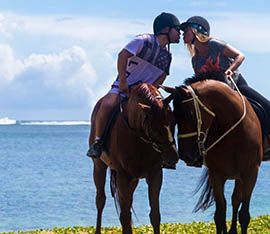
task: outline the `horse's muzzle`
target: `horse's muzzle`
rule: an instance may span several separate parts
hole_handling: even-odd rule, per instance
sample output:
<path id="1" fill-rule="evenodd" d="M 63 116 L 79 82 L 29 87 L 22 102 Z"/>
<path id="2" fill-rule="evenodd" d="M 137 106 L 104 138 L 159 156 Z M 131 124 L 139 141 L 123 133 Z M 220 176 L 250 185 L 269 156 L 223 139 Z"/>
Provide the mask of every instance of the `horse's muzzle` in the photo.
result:
<path id="1" fill-rule="evenodd" d="M 167 168 L 174 169 L 176 168 L 176 165 L 179 159 L 179 154 L 178 156 L 177 150 L 175 144 L 174 144 L 169 147 L 164 148 L 161 154 L 162 154 L 162 161 L 163 168 Z"/>

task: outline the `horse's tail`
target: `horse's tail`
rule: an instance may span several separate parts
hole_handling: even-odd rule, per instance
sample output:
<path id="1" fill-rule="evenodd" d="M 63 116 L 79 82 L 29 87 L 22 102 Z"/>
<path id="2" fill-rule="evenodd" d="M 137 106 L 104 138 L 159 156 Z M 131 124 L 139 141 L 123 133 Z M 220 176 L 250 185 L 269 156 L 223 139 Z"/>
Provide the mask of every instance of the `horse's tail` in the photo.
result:
<path id="1" fill-rule="evenodd" d="M 196 194 L 199 190 L 202 190 L 202 192 L 196 205 L 193 211 L 196 212 L 200 210 L 206 211 L 205 210 L 208 208 L 213 205 L 214 201 L 213 190 L 211 185 L 209 181 L 209 174 L 208 169 L 204 169 L 203 173 L 202 173 L 200 181 L 194 193 Z"/>
<path id="2" fill-rule="evenodd" d="M 110 170 L 111 174 L 110 179 L 110 184 L 111 194 L 114 199 L 116 209 L 118 217 L 120 218 L 120 211 L 121 211 L 119 199 L 119 193 L 116 182 L 116 171 L 114 170 Z"/>

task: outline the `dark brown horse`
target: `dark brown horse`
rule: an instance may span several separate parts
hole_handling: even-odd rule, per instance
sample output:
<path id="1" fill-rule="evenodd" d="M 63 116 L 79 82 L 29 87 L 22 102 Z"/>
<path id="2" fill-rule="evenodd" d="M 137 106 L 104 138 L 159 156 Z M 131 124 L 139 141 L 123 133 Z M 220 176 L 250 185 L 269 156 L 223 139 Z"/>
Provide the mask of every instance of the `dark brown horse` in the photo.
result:
<path id="1" fill-rule="evenodd" d="M 206 172 L 204 179 L 204 190 L 196 207 L 196 210 L 208 208 L 215 200 L 216 209 L 214 217 L 217 233 L 227 233 L 226 220 L 226 201 L 224 195 L 224 185 L 227 179 L 235 179 L 235 184 L 232 198 L 233 214 L 231 227 L 229 233 L 237 233 L 236 227 L 238 214 L 241 228 L 242 234 L 246 233 L 250 219 L 249 209 L 252 192 L 256 182 L 259 167 L 263 157 L 262 142 L 262 135 L 259 121 L 253 109 L 245 98 L 225 84 L 214 80 L 206 80 L 191 84 L 190 86 L 183 86 L 169 90 L 174 93 L 173 100 L 174 112 L 178 128 L 178 150 L 180 158 L 189 161 L 189 159 L 203 156 L 203 161 L 206 168 Z"/>
<path id="2" fill-rule="evenodd" d="M 122 227 L 123 233 L 132 233 L 131 218 L 131 209 L 134 192 L 140 178 L 145 178 L 148 185 L 149 202 L 151 207 L 150 216 L 151 223 L 155 233 L 160 233 L 160 223 L 159 196 L 162 183 L 162 164 L 165 163 L 169 166 L 175 165 L 179 158 L 176 149 L 173 137 L 170 128 L 172 113 L 166 103 L 162 100 L 160 92 L 153 86 L 149 84 L 141 84 L 132 91 L 122 113 L 117 116 L 116 120 L 108 134 L 108 140 L 106 146 L 108 152 L 103 152 L 100 159 L 94 159 L 94 181 L 97 189 L 96 198 L 97 214 L 96 233 L 100 233 L 102 214 L 106 199 L 104 190 L 107 166 L 109 166 L 113 171 L 116 193 L 120 207 L 120 220 Z M 95 118 L 100 102 L 98 102 L 92 114 L 91 123 L 90 145 L 94 140 Z"/>

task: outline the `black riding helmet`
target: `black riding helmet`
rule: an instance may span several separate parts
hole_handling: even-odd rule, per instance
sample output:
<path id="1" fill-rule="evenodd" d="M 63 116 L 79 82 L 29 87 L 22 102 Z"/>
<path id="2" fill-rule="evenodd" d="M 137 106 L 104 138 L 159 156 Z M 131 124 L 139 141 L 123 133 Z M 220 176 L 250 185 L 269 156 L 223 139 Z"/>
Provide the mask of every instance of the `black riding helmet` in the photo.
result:
<path id="1" fill-rule="evenodd" d="M 185 22 L 180 25 L 180 28 L 183 32 L 187 27 L 191 27 L 197 29 L 198 32 L 203 34 L 207 36 L 211 35 L 210 34 L 210 26 L 207 20 L 204 18 L 200 16 L 195 16 L 191 17 Z"/>
<path id="2" fill-rule="evenodd" d="M 167 27 L 172 28 L 178 28 L 176 29 L 180 30 L 180 22 L 178 18 L 174 15 L 170 13 L 162 12 L 161 14 L 156 17 L 153 23 L 153 27 L 154 35 L 159 35 L 163 29 Z"/>

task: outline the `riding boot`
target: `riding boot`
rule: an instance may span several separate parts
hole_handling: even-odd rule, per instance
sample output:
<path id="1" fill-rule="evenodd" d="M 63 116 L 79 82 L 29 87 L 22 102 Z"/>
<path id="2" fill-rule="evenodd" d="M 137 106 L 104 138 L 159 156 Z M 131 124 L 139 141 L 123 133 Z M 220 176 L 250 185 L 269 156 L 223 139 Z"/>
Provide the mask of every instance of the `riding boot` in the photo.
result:
<path id="1" fill-rule="evenodd" d="M 100 139 L 96 139 L 95 141 L 90 147 L 86 155 L 89 157 L 95 158 L 99 158 L 102 152 L 102 141 Z"/>

